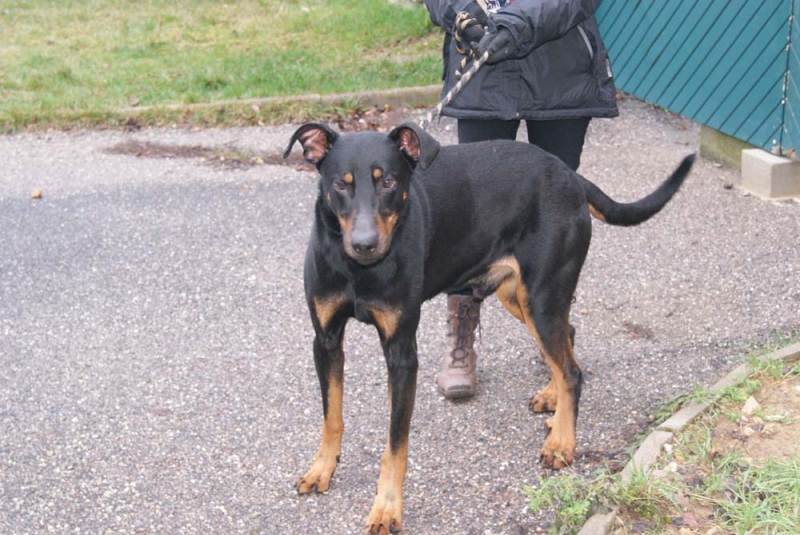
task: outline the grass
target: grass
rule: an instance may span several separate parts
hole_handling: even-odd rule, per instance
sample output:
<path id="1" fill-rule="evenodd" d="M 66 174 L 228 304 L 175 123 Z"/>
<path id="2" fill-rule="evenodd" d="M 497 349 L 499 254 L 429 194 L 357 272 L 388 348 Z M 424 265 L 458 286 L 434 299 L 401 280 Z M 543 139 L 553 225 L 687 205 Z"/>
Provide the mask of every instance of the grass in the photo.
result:
<path id="1" fill-rule="evenodd" d="M 38 2 L 30 0 L 5 0 L 0 11 L 0 132 L 36 125 L 102 124 L 121 120 L 124 108 L 163 108 L 167 106 L 314 93 L 323 94 L 433 84 L 439 81 L 441 32 L 430 24 L 425 7 L 406 8 L 381 0 L 363 2 L 356 0 L 241 0 L 233 3 L 207 0 L 70 0 L 63 2 Z M 197 118 L 209 122 L 227 122 L 230 114 L 265 114 L 271 110 L 254 111 L 247 107 L 226 106 L 226 111 Z M 142 114 L 145 122 L 157 120 L 159 113 Z"/>
<path id="2" fill-rule="evenodd" d="M 712 407 L 676 437 L 670 454 L 661 456 L 653 471 L 659 477 L 634 472 L 628 480 L 601 469 L 589 480 L 568 471 L 545 479 L 538 488 L 526 488 L 532 510 L 552 510 L 551 534 L 576 533 L 593 513 L 616 507 L 620 509 L 619 517 L 626 519 L 624 526 L 618 526 L 611 532 L 615 535 L 634 533 L 679 533 L 673 521 L 686 516 L 686 511 L 701 511 L 704 516 L 713 516 L 713 525 L 723 533 L 800 534 L 800 458 L 771 459 L 765 464 L 755 464 L 739 451 L 717 452 L 712 441 L 719 420 L 734 417 L 739 420 L 741 403 L 768 383 L 776 383 L 800 376 L 800 363 L 787 367 L 785 363 L 762 358 L 768 352 L 776 350 L 775 345 L 753 352 L 749 360 L 754 373 L 739 384 L 715 394 L 698 388 L 669 405 L 669 415 L 684 401 L 712 401 Z M 781 340 L 781 346 L 796 343 L 800 338 L 796 334 Z M 706 533 L 707 525 L 699 531 L 689 529 L 686 533 Z"/>

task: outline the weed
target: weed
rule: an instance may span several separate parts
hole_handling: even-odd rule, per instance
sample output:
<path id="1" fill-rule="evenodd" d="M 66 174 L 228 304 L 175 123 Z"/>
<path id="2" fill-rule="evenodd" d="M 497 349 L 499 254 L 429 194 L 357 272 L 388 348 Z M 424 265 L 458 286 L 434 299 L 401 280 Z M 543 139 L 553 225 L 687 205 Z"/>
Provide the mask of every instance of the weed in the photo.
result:
<path id="1" fill-rule="evenodd" d="M 537 511 L 550 508 L 556 512 L 553 524 L 551 526 L 551 533 L 574 533 L 579 529 L 590 515 L 594 513 L 602 499 L 608 491 L 607 479 L 603 476 L 592 481 L 586 480 L 573 473 L 566 472 L 543 480 L 539 488 L 525 487 L 531 509 Z"/>

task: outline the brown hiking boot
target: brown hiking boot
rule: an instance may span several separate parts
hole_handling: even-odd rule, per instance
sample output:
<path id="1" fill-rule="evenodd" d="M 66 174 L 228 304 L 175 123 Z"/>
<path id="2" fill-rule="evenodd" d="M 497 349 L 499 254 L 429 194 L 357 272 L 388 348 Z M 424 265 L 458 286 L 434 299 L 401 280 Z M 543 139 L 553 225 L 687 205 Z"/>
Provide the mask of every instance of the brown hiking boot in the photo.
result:
<path id="1" fill-rule="evenodd" d="M 449 336 L 453 338 L 453 350 L 442 359 L 439 374 L 437 378 L 437 386 L 444 397 L 450 400 L 474 396 L 476 389 L 476 377 L 475 372 L 477 357 L 473 347 L 475 339 L 475 329 L 479 325 L 480 313 L 480 301 L 469 295 L 448 295 L 448 312 Z"/>

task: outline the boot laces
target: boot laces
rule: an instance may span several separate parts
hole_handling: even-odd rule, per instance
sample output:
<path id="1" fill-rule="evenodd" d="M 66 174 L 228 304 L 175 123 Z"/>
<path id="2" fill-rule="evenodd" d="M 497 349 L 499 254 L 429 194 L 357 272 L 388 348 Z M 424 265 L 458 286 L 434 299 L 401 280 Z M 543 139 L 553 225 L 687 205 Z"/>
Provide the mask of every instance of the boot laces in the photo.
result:
<path id="1" fill-rule="evenodd" d="M 448 326 L 455 319 L 459 320 L 454 334 L 453 329 L 449 329 L 449 336 L 456 336 L 455 346 L 451 353 L 451 367 L 466 367 L 466 358 L 470 355 L 467 347 L 470 343 L 471 338 L 474 343 L 474 332 L 477 327 L 479 341 L 481 336 L 481 326 L 478 313 L 477 304 L 472 301 L 459 302 L 457 311 L 448 317 Z"/>

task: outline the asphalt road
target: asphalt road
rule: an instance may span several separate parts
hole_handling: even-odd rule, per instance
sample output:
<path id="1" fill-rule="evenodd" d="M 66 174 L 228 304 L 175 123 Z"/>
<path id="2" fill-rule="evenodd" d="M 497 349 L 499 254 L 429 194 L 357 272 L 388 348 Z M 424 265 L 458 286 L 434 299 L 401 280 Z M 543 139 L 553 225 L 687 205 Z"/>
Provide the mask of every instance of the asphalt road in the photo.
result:
<path id="1" fill-rule="evenodd" d="M 384 364 L 376 333 L 354 322 L 346 335 L 345 432 L 342 460 L 328 495 L 297 497 L 292 483 L 306 470 L 319 442 L 321 407 L 311 353 L 312 334 L 302 292 L 302 264 L 316 190 L 314 174 L 272 164 L 232 170 L 198 158 L 159 159 L 107 152 L 124 141 L 272 152 L 282 150 L 295 126 L 195 131 L 178 129 L 32 134 L 0 137 L 0 533 L 358 534 L 372 503 L 388 421 Z M 682 192 L 657 218 L 638 228 L 624 229 L 597 224 L 571 318 L 578 331 L 576 352 L 586 377 L 578 428 L 579 458 L 574 469 L 583 474 L 609 458 L 622 461 L 648 416 L 672 397 L 711 383 L 744 358 L 747 348 L 800 327 L 800 203 L 766 202 L 725 186 L 737 181 L 737 174 L 700 159 Z M 483 308 L 478 397 L 456 405 L 442 400 L 433 385 L 439 357 L 446 351 L 444 299 L 426 303 L 418 339 L 421 365 L 406 484 L 404 525 L 408 534 L 519 534 L 536 532 L 547 519 L 528 510 L 524 489 L 546 475 L 537 460 L 544 435 L 543 416 L 529 414 L 526 400 L 548 380 L 527 332 L 492 297 Z M 619 119 L 593 121 L 580 171 L 618 200 L 633 200 L 652 190 L 700 141 L 697 126 L 634 101 L 625 101 Z M 443 142 L 453 142 L 453 123 L 444 120 L 432 130 Z M 40 200 L 30 198 L 35 187 L 44 192 Z"/>

